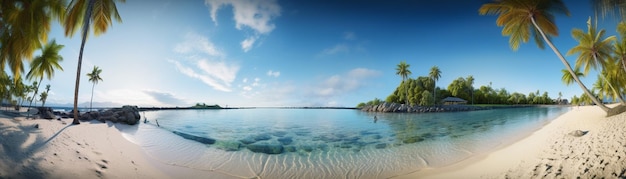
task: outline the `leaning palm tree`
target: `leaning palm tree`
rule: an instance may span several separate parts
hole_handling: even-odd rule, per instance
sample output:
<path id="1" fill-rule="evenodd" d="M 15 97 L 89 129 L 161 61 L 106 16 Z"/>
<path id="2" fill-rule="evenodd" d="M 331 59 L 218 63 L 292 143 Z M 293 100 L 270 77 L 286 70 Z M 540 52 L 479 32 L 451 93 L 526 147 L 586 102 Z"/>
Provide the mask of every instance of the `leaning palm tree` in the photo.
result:
<path id="1" fill-rule="evenodd" d="M 409 69 L 410 65 L 405 62 L 407 61 L 401 61 L 397 66 L 396 70 L 396 74 L 402 77 L 402 82 L 404 85 L 406 90 L 405 99 L 405 104 L 409 105 L 408 100 L 408 84 L 405 84 L 405 80 L 409 77 L 408 76 L 412 74 L 412 73 Z"/>
<path id="2" fill-rule="evenodd" d="M 433 81 L 433 102 L 437 103 L 436 102 L 436 82 L 441 76 L 441 70 L 437 67 L 439 66 L 434 66 L 430 69 L 429 76 Z"/>
<path id="3" fill-rule="evenodd" d="M 63 70 L 59 63 L 64 59 L 58 52 L 65 46 L 57 44 L 55 40 L 52 41 L 45 45 L 41 50 L 41 55 L 34 58 L 30 65 L 30 70 L 27 75 L 27 79 L 32 80 L 39 77 L 39 81 L 34 91 L 32 99 L 31 97 L 30 105 L 32 105 L 32 101 L 34 100 L 42 81 L 46 76 L 49 81 L 54 75 L 55 69 Z"/>
<path id="4" fill-rule="evenodd" d="M 611 54 L 614 50 L 612 44 L 616 38 L 615 36 L 610 36 L 604 39 L 605 30 L 597 30 L 597 24 L 592 25 L 591 16 L 587 22 L 588 29 L 586 33 L 582 30 L 576 28 L 572 30 L 572 36 L 580 43 L 568 51 L 567 55 L 579 54 L 579 55 L 576 61 L 576 68 L 584 66 L 584 73 L 587 74 L 591 68 L 596 69 L 600 68 L 604 69 L 607 65 L 607 59 L 611 58 Z M 613 86 L 607 79 L 604 74 L 600 74 L 601 79 L 604 80 L 604 83 L 609 87 L 602 90 L 609 90 L 619 96 L 619 94 Z M 621 103 L 626 105 L 626 103 L 620 98 Z"/>
<path id="5" fill-rule="evenodd" d="M 100 76 L 100 75 L 102 71 L 103 70 L 96 66 L 94 66 L 92 72 L 87 74 L 88 78 L 89 76 L 89 81 L 93 83 L 92 90 L 91 98 L 90 103 L 90 109 L 89 111 L 93 110 L 92 109 L 93 94 L 95 86 L 99 81 L 103 81 L 103 80 Z"/>
<path id="6" fill-rule="evenodd" d="M 567 69 L 583 91 L 587 95 L 603 110 L 608 113 L 610 109 L 593 96 L 593 95 L 574 73 L 569 63 L 560 52 L 552 43 L 550 39 L 551 36 L 558 36 L 558 29 L 555 22 L 553 13 L 565 14 L 569 16 L 569 11 L 561 0 L 497 0 L 493 2 L 485 4 L 479 9 L 479 14 L 484 15 L 499 15 L 495 23 L 499 26 L 503 26 L 502 34 L 506 36 L 510 36 L 509 42 L 512 49 L 516 51 L 521 43 L 527 43 L 532 35 L 539 48 L 543 49 L 546 43 L 551 48 Z"/>
<path id="7" fill-rule="evenodd" d="M 74 96 L 74 119 L 72 124 L 80 124 L 78 117 L 78 107 L 77 109 L 80 77 L 81 71 L 82 60 L 84 48 L 91 26 L 95 36 L 99 35 L 105 32 L 112 23 L 112 17 L 116 19 L 119 23 L 122 21 L 115 4 L 116 1 L 125 2 L 125 0 L 72 0 L 69 4 L 64 24 L 65 30 L 65 35 L 70 37 L 79 29 L 81 29 L 82 40 L 79 53 Z"/>
<path id="8" fill-rule="evenodd" d="M 5 69 L 6 64 L 15 77 L 14 80 L 19 79 L 24 69 L 23 61 L 32 58 L 34 52 L 40 47 L 42 42 L 47 42 L 47 35 L 51 28 L 51 23 L 53 19 L 57 19 L 61 21 L 65 13 L 65 0 L 1 0 L 0 5 L 0 69 Z"/>

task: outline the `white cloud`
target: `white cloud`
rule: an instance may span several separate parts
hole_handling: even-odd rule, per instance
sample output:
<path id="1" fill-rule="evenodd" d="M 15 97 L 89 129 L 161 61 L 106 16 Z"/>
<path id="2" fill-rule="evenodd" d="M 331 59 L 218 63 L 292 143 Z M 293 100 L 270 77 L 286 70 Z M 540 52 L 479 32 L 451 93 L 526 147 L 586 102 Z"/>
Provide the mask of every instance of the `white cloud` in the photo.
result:
<path id="1" fill-rule="evenodd" d="M 241 81 L 244 83 L 247 83 L 248 79 L 249 78 L 245 78 Z"/>
<path id="2" fill-rule="evenodd" d="M 269 70 L 267 73 L 268 76 L 275 77 L 279 77 L 281 73 L 279 72 L 281 71 L 277 71 Z"/>
<path id="3" fill-rule="evenodd" d="M 365 85 L 367 78 L 374 77 L 380 75 L 380 72 L 364 68 L 357 68 L 350 71 L 344 75 L 334 75 L 328 78 L 323 81 L 317 86 L 313 92 L 317 97 L 329 98 L 335 96 L 340 95 L 354 91 Z"/>
<path id="4" fill-rule="evenodd" d="M 245 86 L 244 85 L 243 90 L 247 91 L 251 91 L 252 89 L 253 88 L 249 86 Z"/>
<path id="5" fill-rule="evenodd" d="M 347 45 L 343 44 L 338 44 L 333 47 L 325 49 L 324 49 L 322 53 L 327 55 L 331 55 L 336 54 L 342 52 L 347 52 L 349 51 L 349 47 Z"/>
<path id="6" fill-rule="evenodd" d="M 190 32 L 185 35 L 185 39 L 184 42 L 177 44 L 174 49 L 175 52 L 180 53 L 186 54 L 189 53 L 193 53 L 197 51 L 213 56 L 224 56 L 224 53 L 220 50 L 211 42 L 210 42 L 208 38 L 192 32 Z"/>
<path id="7" fill-rule="evenodd" d="M 242 27 L 247 27 L 255 31 L 255 35 L 248 37 L 243 41 L 241 43 L 242 49 L 246 52 L 251 49 L 258 38 L 258 34 L 268 34 L 275 29 L 275 25 L 270 21 L 274 18 L 280 16 L 281 9 L 276 0 L 205 0 L 206 5 L 210 6 L 210 12 L 212 21 L 217 25 L 217 13 L 221 7 L 230 5 L 232 7 L 237 29 L 242 30 Z"/>
<path id="8" fill-rule="evenodd" d="M 245 52 L 249 51 L 252 47 L 254 43 L 257 39 L 257 37 L 253 36 L 246 38 L 245 40 L 241 42 L 241 46 L 244 51 Z"/>
<path id="9" fill-rule="evenodd" d="M 236 22 L 236 28 L 241 30 L 242 26 L 246 26 L 262 34 L 270 33 L 276 26 L 270 22 L 272 18 L 280 16 L 281 7 L 277 4 L 276 0 L 209 0 L 205 0 L 205 4 L 210 5 L 210 11 L 212 20 L 217 24 L 217 11 L 223 6 L 231 5 L 233 7 L 234 15 L 234 19 Z"/>
<path id="10" fill-rule="evenodd" d="M 231 83 L 235 80 L 237 73 L 240 67 L 237 65 L 228 63 L 221 59 L 225 58 L 225 54 L 220 51 L 214 44 L 205 37 L 194 33 L 189 33 L 185 36 L 185 40 L 175 46 L 174 51 L 182 55 L 184 60 L 168 60 L 169 62 L 174 64 L 176 69 L 183 74 L 189 77 L 197 79 L 201 81 L 216 90 L 230 92 Z"/>
<path id="11" fill-rule="evenodd" d="M 162 105 L 167 106 L 181 106 L 188 105 L 188 102 L 172 93 L 159 91 L 155 90 L 143 90 L 144 93 L 151 97 Z"/>
<path id="12" fill-rule="evenodd" d="M 222 62 L 213 63 L 203 60 L 198 61 L 196 65 L 201 69 L 201 72 L 197 72 L 193 69 L 184 65 L 177 61 L 169 60 L 169 62 L 174 63 L 178 71 L 187 76 L 201 80 L 204 83 L 216 90 L 227 92 L 231 92 L 230 85 L 234 79 L 237 72 L 239 68 L 238 66 L 229 66 Z"/>

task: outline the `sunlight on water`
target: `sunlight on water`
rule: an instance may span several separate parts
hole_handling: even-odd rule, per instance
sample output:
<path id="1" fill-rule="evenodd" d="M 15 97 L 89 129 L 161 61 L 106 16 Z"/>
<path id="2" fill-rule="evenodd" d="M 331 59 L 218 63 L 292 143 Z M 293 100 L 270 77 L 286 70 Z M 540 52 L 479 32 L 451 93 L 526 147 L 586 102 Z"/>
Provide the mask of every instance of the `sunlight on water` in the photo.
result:
<path id="1" fill-rule="evenodd" d="M 334 109 L 254 109 L 154 111 L 145 113 L 149 123 L 139 125 L 136 131 L 129 132 L 123 131 L 126 137 L 143 147 L 148 154 L 167 164 L 220 173 L 245 178 L 258 176 L 267 178 L 384 178 L 415 171 L 425 167 L 438 167 L 448 165 L 466 158 L 473 154 L 488 151 L 500 145 L 512 142 L 516 136 L 534 130 L 570 109 L 562 107 L 531 107 L 464 112 L 415 114 L 397 113 L 367 113 L 356 110 Z M 157 119 L 161 127 L 155 125 Z"/>

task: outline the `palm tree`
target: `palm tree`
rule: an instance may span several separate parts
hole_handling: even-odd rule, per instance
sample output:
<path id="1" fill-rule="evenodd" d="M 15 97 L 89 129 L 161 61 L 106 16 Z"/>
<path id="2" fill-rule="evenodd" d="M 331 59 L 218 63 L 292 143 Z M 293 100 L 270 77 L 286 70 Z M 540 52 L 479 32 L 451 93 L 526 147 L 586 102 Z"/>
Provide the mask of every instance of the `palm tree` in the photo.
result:
<path id="1" fill-rule="evenodd" d="M 563 76 L 562 77 L 562 81 L 565 85 L 569 86 L 570 84 L 575 83 L 574 77 L 572 75 L 567 69 L 562 69 Z M 585 75 L 584 73 L 580 72 L 580 70 L 579 68 L 575 68 L 574 73 L 577 77 L 584 77 Z"/>
<path id="2" fill-rule="evenodd" d="M 408 100 L 408 84 L 404 84 L 406 79 L 409 78 L 407 77 L 413 73 L 409 70 L 410 65 L 405 62 L 407 61 L 401 61 L 397 66 L 396 70 L 396 74 L 402 77 L 402 82 L 404 85 L 406 90 L 405 104 L 409 105 Z"/>
<path id="3" fill-rule="evenodd" d="M 5 69 L 5 65 L 8 64 L 10 69 L 13 74 L 15 80 L 20 79 L 24 69 L 23 64 L 23 60 L 27 59 L 31 59 L 34 51 L 41 46 L 41 42 L 47 42 L 47 35 L 51 28 L 51 20 L 56 19 L 61 20 L 65 14 L 65 0 L 4 0 L 0 2 L 0 45 L 0 69 Z"/>
<path id="4" fill-rule="evenodd" d="M 474 80 L 475 80 L 472 75 L 469 75 L 466 79 L 467 86 L 469 91 L 470 91 L 472 103 L 473 106 L 474 102 L 473 91 L 474 91 L 473 86 Z"/>
<path id="5" fill-rule="evenodd" d="M 616 38 L 615 36 L 610 36 L 604 39 L 605 30 L 597 31 L 597 24 L 592 25 L 590 16 L 587 22 L 588 29 L 587 34 L 580 29 L 576 28 L 572 30 L 572 36 L 580 43 L 568 51 L 566 55 L 579 54 L 579 55 L 576 61 L 576 68 L 583 66 L 584 68 L 584 73 L 587 74 L 591 68 L 596 69 L 599 67 L 604 69 L 607 65 L 607 59 L 611 58 L 611 54 L 614 50 L 612 44 Z M 604 90 L 611 90 L 615 95 L 619 95 L 611 83 L 606 79 L 605 75 L 601 74 L 600 73 L 600 77 L 606 82 L 602 84 L 607 84 L 609 88 L 603 89 Z M 626 103 L 620 98 L 621 102 L 626 105 Z"/>
<path id="6" fill-rule="evenodd" d="M 557 13 L 564 14 L 569 16 L 569 12 L 561 0 L 527 0 L 523 1 L 517 0 L 497 0 L 493 2 L 485 4 L 479 9 L 479 14 L 484 15 L 499 15 L 495 23 L 499 26 L 503 26 L 502 34 L 506 36 L 510 36 L 509 44 L 514 51 L 519 48 L 520 43 L 526 43 L 532 36 L 540 49 L 544 49 L 544 42 L 549 46 L 561 61 L 582 90 L 603 110 L 608 113 L 610 109 L 593 96 L 593 95 L 574 73 L 574 72 L 568 61 L 564 58 L 560 51 L 551 43 L 550 36 L 558 36 L 558 30 L 554 21 L 554 17 L 553 13 Z"/>
<path id="7" fill-rule="evenodd" d="M 116 1 L 125 2 L 125 0 L 72 0 L 68 7 L 67 17 L 65 17 L 64 28 L 65 26 L 65 35 L 71 37 L 75 33 L 77 29 L 81 29 L 82 40 L 79 54 L 75 86 L 74 101 L 74 119 L 72 124 L 80 124 L 78 117 L 78 107 L 77 109 L 80 77 L 81 71 L 82 60 L 84 48 L 91 26 L 93 26 L 93 32 L 96 36 L 105 32 L 112 23 L 112 17 L 116 19 L 119 23 L 122 21 L 115 4 Z"/>
<path id="8" fill-rule="evenodd" d="M 92 92 L 90 104 L 90 112 L 92 109 L 93 94 L 95 86 L 99 81 L 103 81 L 103 80 L 100 76 L 100 75 L 102 71 L 103 70 L 96 66 L 94 66 L 91 73 L 88 73 L 87 76 L 89 77 L 89 81 L 93 83 L 92 90 Z"/>
<path id="9" fill-rule="evenodd" d="M 46 84 L 46 91 L 42 92 L 40 95 L 40 101 L 42 101 L 42 107 L 44 107 L 46 101 L 50 90 L 50 86 L 51 87 L 49 83 L 47 86 Z"/>
<path id="10" fill-rule="evenodd" d="M 441 76 L 441 70 L 437 67 L 439 66 L 432 66 L 429 73 L 429 77 L 433 80 L 434 84 L 433 91 L 433 102 L 437 103 L 436 102 L 436 82 Z"/>
<path id="11" fill-rule="evenodd" d="M 617 31 L 620 37 L 614 44 L 614 58 L 618 59 L 618 61 L 621 65 L 624 71 L 626 72 L 626 23 L 624 22 L 620 22 L 617 27 Z"/>
<path id="12" fill-rule="evenodd" d="M 616 16 L 616 15 L 621 19 L 625 18 L 626 16 L 626 0 L 592 0 L 594 11 L 595 9 L 596 16 L 600 16 L 604 17 L 608 15 L 609 16 Z"/>
<path id="13" fill-rule="evenodd" d="M 29 106 L 32 105 L 32 102 L 38 92 L 40 85 L 45 76 L 49 81 L 54 75 L 55 69 L 63 70 L 59 63 L 64 59 L 58 52 L 65 46 L 57 44 L 55 40 L 52 41 L 45 45 L 41 50 L 41 55 L 35 57 L 30 65 L 30 70 L 27 75 L 28 80 L 32 80 L 35 78 L 39 78 L 39 82 L 35 89 L 34 93 Z"/>

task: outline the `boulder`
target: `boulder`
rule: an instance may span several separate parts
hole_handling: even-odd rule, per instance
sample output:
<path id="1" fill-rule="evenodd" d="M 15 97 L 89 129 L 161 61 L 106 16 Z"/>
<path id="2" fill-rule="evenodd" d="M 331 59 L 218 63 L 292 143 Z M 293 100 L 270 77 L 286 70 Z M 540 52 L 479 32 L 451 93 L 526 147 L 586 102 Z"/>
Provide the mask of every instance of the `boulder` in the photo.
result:
<path id="1" fill-rule="evenodd" d="M 247 147 L 250 151 L 258 153 L 273 154 L 280 154 L 283 152 L 284 148 L 282 145 L 274 143 L 270 143 L 264 142 L 262 143 L 256 143 L 247 145 Z"/>
<path id="2" fill-rule="evenodd" d="M 53 114 L 52 108 L 48 107 L 38 107 L 37 110 L 40 117 L 40 118 L 47 119 L 54 119 L 55 117 L 54 112 Z"/>
<path id="3" fill-rule="evenodd" d="M 217 141 L 214 139 L 206 137 L 202 137 L 189 134 L 183 133 L 184 132 L 173 131 L 173 133 L 182 137 L 186 139 L 196 141 L 205 144 L 213 144 Z"/>
<path id="4" fill-rule="evenodd" d="M 293 141 L 291 137 L 282 137 L 284 138 L 279 138 L 277 139 L 280 143 L 284 145 L 288 145 L 292 143 Z"/>
<path id="5" fill-rule="evenodd" d="M 241 145 L 242 144 L 236 141 L 217 141 L 214 145 L 217 147 L 215 148 L 221 149 L 227 151 L 238 151 L 240 149 Z"/>

